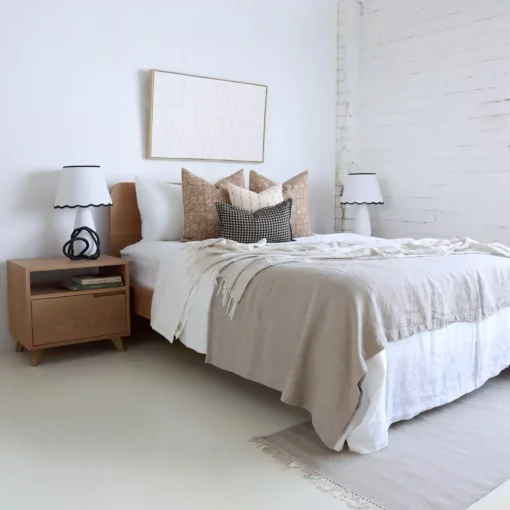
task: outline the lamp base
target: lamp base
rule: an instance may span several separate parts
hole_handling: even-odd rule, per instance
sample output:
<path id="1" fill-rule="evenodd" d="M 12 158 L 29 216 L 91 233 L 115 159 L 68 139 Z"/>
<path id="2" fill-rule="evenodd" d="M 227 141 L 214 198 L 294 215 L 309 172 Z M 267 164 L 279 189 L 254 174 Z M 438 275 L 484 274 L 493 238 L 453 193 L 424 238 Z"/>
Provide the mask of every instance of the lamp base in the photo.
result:
<path id="1" fill-rule="evenodd" d="M 74 227 L 76 229 L 83 227 L 87 227 L 92 230 L 96 231 L 95 223 L 93 217 L 92 212 L 90 208 L 82 208 L 78 207 L 77 209 Z M 81 231 L 79 237 L 86 239 L 88 241 L 89 245 L 88 249 L 82 255 L 89 256 L 93 255 L 96 251 L 96 245 L 95 241 L 87 231 Z M 75 252 L 80 252 L 86 246 L 84 242 L 79 241 L 75 241 L 76 245 Z"/>
<path id="2" fill-rule="evenodd" d="M 371 226 L 369 213 L 368 208 L 366 204 L 358 205 L 354 221 L 353 230 L 354 233 L 365 236 L 371 236 Z"/>
<path id="3" fill-rule="evenodd" d="M 100 244 L 99 237 L 96 232 L 93 218 L 90 210 L 80 208 L 77 211 L 74 229 L 69 240 L 64 244 L 63 249 L 64 255 L 72 260 L 96 260 L 100 255 Z"/>

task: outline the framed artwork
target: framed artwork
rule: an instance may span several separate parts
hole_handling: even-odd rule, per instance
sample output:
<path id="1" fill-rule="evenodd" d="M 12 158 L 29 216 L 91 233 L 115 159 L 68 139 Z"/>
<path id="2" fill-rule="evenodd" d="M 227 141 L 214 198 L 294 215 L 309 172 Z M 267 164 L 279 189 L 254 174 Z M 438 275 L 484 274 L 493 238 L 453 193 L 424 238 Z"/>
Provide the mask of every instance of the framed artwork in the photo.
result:
<path id="1" fill-rule="evenodd" d="M 267 98 L 267 86 L 249 83 L 156 70 L 150 70 L 150 81 L 149 130 L 147 153 L 149 159 L 208 160 L 261 163 L 264 159 L 265 125 Z"/>

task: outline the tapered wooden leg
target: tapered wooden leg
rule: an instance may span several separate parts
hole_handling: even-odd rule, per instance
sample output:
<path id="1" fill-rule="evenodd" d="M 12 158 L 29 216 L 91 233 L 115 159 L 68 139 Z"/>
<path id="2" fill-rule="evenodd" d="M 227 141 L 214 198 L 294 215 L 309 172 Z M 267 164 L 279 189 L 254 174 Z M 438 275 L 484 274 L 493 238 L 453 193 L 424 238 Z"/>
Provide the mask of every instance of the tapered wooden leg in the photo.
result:
<path id="1" fill-rule="evenodd" d="M 34 367 L 38 366 L 41 362 L 42 354 L 42 350 L 32 350 L 34 351 L 30 351 L 30 366 Z"/>
<path id="2" fill-rule="evenodd" d="M 125 348 L 122 340 L 120 336 L 115 336 L 117 337 L 112 337 L 111 340 L 118 352 L 124 352 L 125 350 Z"/>
<path id="3" fill-rule="evenodd" d="M 23 345 L 18 342 L 16 342 L 16 346 L 15 351 L 17 352 L 21 352 L 25 350 L 23 349 L 25 349 Z"/>

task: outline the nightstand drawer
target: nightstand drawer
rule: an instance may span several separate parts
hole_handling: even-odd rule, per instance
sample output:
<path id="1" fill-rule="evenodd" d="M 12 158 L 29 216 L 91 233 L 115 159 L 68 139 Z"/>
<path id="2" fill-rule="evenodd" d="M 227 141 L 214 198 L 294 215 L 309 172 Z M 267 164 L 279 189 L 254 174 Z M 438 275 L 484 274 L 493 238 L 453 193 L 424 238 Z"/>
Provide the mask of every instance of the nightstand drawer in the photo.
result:
<path id="1" fill-rule="evenodd" d="M 36 300 L 32 301 L 32 321 L 33 345 L 45 345 L 107 335 L 114 335 L 125 334 L 127 329 L 126 292 L 113 291 L 109 293 L 104 293 Z"/>

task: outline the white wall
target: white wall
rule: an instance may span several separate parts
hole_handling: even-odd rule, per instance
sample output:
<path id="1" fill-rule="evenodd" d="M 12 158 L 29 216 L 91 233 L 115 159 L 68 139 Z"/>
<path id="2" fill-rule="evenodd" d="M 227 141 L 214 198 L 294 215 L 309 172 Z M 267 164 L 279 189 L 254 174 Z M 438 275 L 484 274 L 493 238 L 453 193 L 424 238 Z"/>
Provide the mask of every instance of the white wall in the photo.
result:
<path id="1" fill-rule="evenodd" d="M 385 237 L 466 235 L 484 241 L 500 241 L 510 244 L 510 31 L 510 5 L 508 0 L 494 0 L 483 2 L 476 0 L 364 0 L 359 32 L 360 58 L 359 76 L 360 82 L 356 166 L 359 171 L 373 171 L 379 174 L 386 205 L 372 207 L 374 233 Z"/>
<path id="2" fill-rule="evenodd" d="M 0 0 L 0 214 L 2 230 L 0 257 L 2 275 L 0 293 L 0 350 L 13 348 L 8 335 L 5 270 L 5 260 L 53 254 L 60 252 L 60 240 L 54 237 L 54 223 L 69 225 L 72 220 L 66 212 L 53 213 L 52 207 L 59 167 L 68 164 L 100 164 L 110 185 L 123 180 L 132 180 L 135 173 L 167 180 L 179 180 L 182 165 L 212 180 L 243 167 L 248 170 L 252 167 L 276 180 L 284 180 L 306 168 L 310 169 L 310 200 L 312 227 L 319 232 L 333 231 L 334 218 L 335 111 L 336 7 L 334 0 L 214 0 L 91 0 L 84 2 L 69 0 L 23 0 Z M 262 83 L 269 86 L 266 137 L 266 159 L 263 165 L 153 161 L 145 159 L 145 145 L 147 98 L 147 71 L 152 68 Z M 101 234 L 106 241 L 105 212 L 98 214 Z"/>

